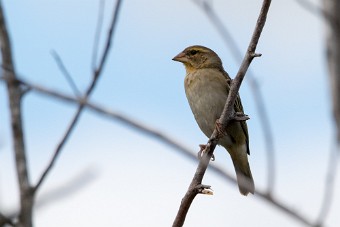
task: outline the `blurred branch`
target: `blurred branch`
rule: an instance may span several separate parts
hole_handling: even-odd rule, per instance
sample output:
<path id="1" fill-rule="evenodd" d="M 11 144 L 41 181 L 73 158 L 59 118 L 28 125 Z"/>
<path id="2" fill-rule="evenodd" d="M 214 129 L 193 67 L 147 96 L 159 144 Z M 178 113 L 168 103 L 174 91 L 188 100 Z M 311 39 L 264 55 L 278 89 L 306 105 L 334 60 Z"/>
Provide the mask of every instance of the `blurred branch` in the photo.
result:
<path id="1" fill-rule="evenodd" d="M 143 124 L 127 116 L 100 106 L 91 102 L 81 99 L 76 98 L 70 95 L 59 92 L 37 85 L 28 82 L 23 79 L 16 79 L 19 83 L 31 89 L 31 91 L 52 98 L 79 105 L 82 104 L 95 113 L 117 121 L 132 129 L 144 134 L 145 135 L 153 138 L 176 150 L 181 155 L 193 162 L 197 163 L 197 155 L 193 151 L 181 144 L 176 140 L 171 138 L 167 135 L 149 126 L 150 125 Z M 279 210 L 286 214 L 290 216 L 294 219 L 308 226 L 316 226 L 310 221 L 305 217 L 294 210 L 287 205 L 281 202 L 276 198 L 266 192 L 256 189 L 255 197 L 267 202 Z M 214 164 L 209 166 L 210 170 L 223 179 L 228 181 L 236 186 L 237 182 L 235 178 L 230 174 L 226 172 L 220 167 Z M 0 77 L 0 80 L 8 80 L 4 77 Z"/>
<path id="2" fill-rule="evenodd" d="M 325 188 L 321 207 L 318 219 L 317 220 L 317 225 L 315 226 L 322 226 L 322 225 L 325 221 L 330 210 L 334 196 L 335 182 L 336 175 L 337 171 L 338 155 L 338 147 L 339 146 L 335 145 L 335 148 L 331 149 L 331 151 L 329 155 L 329 160 L 327 174 L 325 184 Z"/>
<path id="3" fill-rule="evenodd" d="M 324 8 L 319 7 L 311 2 L 310 0 L 296 0 L 297 3 L 302 7 L 311 13 L 317 16 L 321 16 L 321 18 L 325 19 L 326 22 L 332 27 L 337 28 L 335 27 L 339 28 L 340 24 L 340 22 L 337 18 L 338 13 L 334 14 L 330 11 L 328 11 L 324 6 Z M 326 2 L 334 2 L 336 5 L 337 0 L 323 0 L 325 6 Z"/>
<path id="4" fill-rule="evenodd" d="M 121 4 L 121 0 L 117 0 L 113 10 L 113 15 L 106 41 L 106 45 L 99 64 L 97 68 L 93 72 L 93 78 L 91 82 L 82 99 L 86 101 L 94 89 L 102 72 L 104 66 L 106 62 L 109 51 L 111 46 L 111 42 L 116 26 Z M 62 149 L 66 143 L 77 123 L 82 112 L 84 108 L 84 103 L 80 103 L 78 109 L 66 131 L 64 135 L 58 145 L 51 160 L 39 179 L 35 187 L 34 186 L 34 191 L 37 191 L 43 182 L 55 163 Z"/>
<path id="5" fill-rule="evenodd" d="M 18 223 L 18 226 L 23 226 L 28 227 L 32 226 L 32 211 L 34 200 L 34 194 L 30 184 L 27 163 L 22 120 L 21 104 L 22 98 L 22 88 L 16 79 L 16 75 L 12 55 L 11 45 L 4 14 L 2 7 L 2 3 L 0 0 L 0 38 L 2 62 L 3 67 L 11 70 L 3 70 L 3 76 L 9 78 L 6 80 L 7 84 L 8 96 L 9 100 L 12 134 L 15 157 L 17 176 L 20 193 L 20 211 Z"/>
<path id="6" fill-rule="evenodd" d="M 272 193 L 274 189 L 276 168 L 275 167 L 275 151 L 273 139 L 273 135 L 270 124 L 267 112 L 265 106 L 263 97 L 258 83 L 254 74 L 251 69 L 248 69 L 247 74 L 247 78 L 250 85 L 257 110 L 259 119 L 261 123 L 262 128 L 265 142 L 267 157 L 267 176 L 268 193 Z M 241 52 L 235 40 L 213 8 L 210 1 L 208 2 L 205 0 L 194 0 L 195 3 L 203 10 L 207 17 L 215 27 L 224 41 L 224 42 L 231 51 L 232 55 L 237 62 L 241 62 L 243 57 Z"/>
<path id="7" fill-rule="evenodd" d="M 47 205 L 51 204 L 55 201 L 59 201 L 62 199 L 66 199 L 80 190 L 90 183 L 95 179 L 97 175 L 95 170 L 91 167 L 87 167 L 87 168 L 80 171 L 76 174 L 66 181 L 57 186 L 54 186 L 53 189 L 49 189 L 48 191 L 43 193 L 35 200 L 34 204 L 35 212 L 43 208 Z M 5 224 L 12 226 L 16 226 L 15 220 L 16 220 L 19 214 L 17 210 L 7 211 L 6 217 L 0 213 L 0 227 L 6 226 Z"/>
<path id="8" fill-rule="evenodd" d="M 337 128 L 337 138 L 339 144 L 340 142 L 340 63 L 339 65 L 340 59 L 340 2 L 337 0 L 323 0 L 323 9 L 317 6 L 306 0 L 297 0 L 295 1 L 308 11 L 326 20 L 327 33 L 326 50 L 329 75 L 333 104 L 333 114 Z"/>
<path id="9" fill-rule="evenodd" d="M 327 26 L 326 39 L 326 43 L 327 59 L 330 83 L 332 95 L 333 105 L 333 114 L 337 128 L 337 136 L 338 144 L 340 144 L 340 63 L 339 65 L 340 59 L 340 13 L 339 15 L 340 9 L 340 1 L 336 0 L 323 0 L 324 6 L 324 16 L 332 19 L 328 21 Z"/>
<path id="10" fill-rule="evenodd" d="M 55 60 L 57 65 L 62 73 L 65 77 L 70 86 L 74 93 L 77 97 L 81 97 L 81 93 L 73 79 L 70 73 L 69 73 L 62 60 L 58 53 L 54 50 L 52 50 L 51 53 L 52 56 Z"/>
<path id="11" fill-rule="evenodd" d="M 336 126 L 337 126 L 337 142 L 336 149 L 332 150 L 329 155 L 329 161 L 324 192 L 319 215 L 316 226 L 321 226 L 325 221 L 330 209 L 334 196 L 335 181 L 337 170 L 338 154 L 338 150 L 340 142 L 340 71 L 340 17 L 340 2 L 337 0 L 323 0 L 323 8 L 317 6 L 306 0 L 296 0 L 303 8 L 320 18 L 325 20 L 327 29 L 327 34 L 326 47 L 327 59 L 329 74 L 329 83 L 331 87 L 333 106 L 333 114 Z"/>
<path id="12" fill-rule="evenodd" d="M 55 201 L 59 201 L 62 199 L 66 199 L 77 193 L 88 185 L 95 180 L 97 174 L 95 169 L 91 167 L 87 167 L 87 168 L 80 171 L 72 176 L 67 176 L 70 178 L 64 180 L 66 181 L 57 186 L 52 189 L 50 189 L 46 192 L 41 194 L 37 199 L 35 208 L 38 210 L 43 208 L 48 205 L 53 203 Z"/>
<path id="13" fill-rule="evenodd" d="M 238 94 L 239 89 L 247 71 L 254 57 L 260 56 L 259 54 L 255 53 L 256 47 L 263 29 L 269 9 L 272 0 L 264 0 L 262 6 L 260 14 L 257 21 L 256 26 L 249 45 L 246 53 L 239 70 L 236 76 L 232 81 L 229 92 L 227 100 L 220 118 L 219 117 L 219 122 L 222 126 L 222 129 L 227 128 L 226 127 L 233 116 L 233 108 L 235 100 Z M 204 175 L 215 148 L 218 142 L 219 138 L 219 130 L 215 129 L 208 142 L 203 156 L 200 161 L 193 179 L 184 197 L 181 202 L 181 204 L 173 224 L 173 227 L 178 227 L 183 226 L 187 213 L 190 207 L 193 200 L 200 191 L 201 190 L 200 186 Z"/>
<path id="14" fill-rule="evenodd" d="M 7 218 L 7 217 L 0 213 L 0 226 L 3 227 L 1 226 L 6 226 L 6 224 L 10 226 L 14 226 L 14 224 L 11 219 Z"/>
<path id="15" fill-rule="evenodd" d="M 94 40 L 92 55 L 92 69 L 95 70 L 99 46 L 100 37 L 102 29 L 104 12 L 105 1 L 104 0 L 100 0 L 98 12 L 98 16 L 96 30 Z"/>
<path id="16" fill-rule="evenodd" d="M 323 16 L 324 13 L 322 8 L 319 7 L 314 4 L 309 0 L 296 0 L 297 3 L 302 7 L 313 14 L 314 14 L 318 16 Z"/>

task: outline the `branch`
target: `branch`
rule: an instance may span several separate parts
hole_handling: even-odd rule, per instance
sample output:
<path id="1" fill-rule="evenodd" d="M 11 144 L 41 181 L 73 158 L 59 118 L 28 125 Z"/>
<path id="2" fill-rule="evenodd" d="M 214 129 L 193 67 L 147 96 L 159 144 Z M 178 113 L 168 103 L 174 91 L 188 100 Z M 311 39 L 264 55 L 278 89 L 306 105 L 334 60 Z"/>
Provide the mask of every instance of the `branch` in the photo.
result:
<path id="1" fill-rule="evenodd" d="M 12 226 L 14 226 L 14 224 L 10 218 L 8 218 L 1 213 L 0 214 L 0 226 L 5 226 L 6 224 Z"/>
<path id="2" fill-rule="evenodd" d="M 92 69 L 94 70 L 96 69 L 96 65 L 97 57 L 99 46 L 99 42 L 102 29 L 104 12 L 105 5 L 105 1 L 104 0 L 100 0 L 98 12 L 98 16 L 96 30 L 94 40 L 92 55 Z"/>
<path id="3" fill-rule="evenodd" d="M 326 41 L 327 60 L 328 66 L 329 76 L 332 95 L 333 114 L 334 118 L 337 128 L 337 134 L 338 144 L 340 144 L 340 63 L 339 65 L 340 59 L 340 18 L 339 14 L 340 6 L 340 1 L 323 0 L 324 4 L 324 17 L 328 20 L 327 29 L 326 36 L 327 34 Z"/>
<path id="4" fill-rule="evenodd" d="M 118 15 L 120 10 L 121 0 L 117 0 L 115 6 L 114 4 L 113 17 L 110 26 L 110 28 L 107 36 L 105 48 L 103 53 L 98 67 L 94 70 L 93 74 L 93 78 L 91 83 L 85 93 L 83 100 L 87 100 L 90 95 L 94 89 L 100 76 L 107 58 L 110 48 L 112 39 L 117 22 Z M 34 191 L 37 191 L 43 182 L 55 163 L 62 149 L 66 143 L 77 123 L 82 112 L 84 108 L 84 104 L 81 102 L 76 113 L 71 122 L 64 135 L 58 145 L 51 160 L 39 179 L 35 187 L 34 186 Z"/>
<path id="5" fill-rule="evenodd" d="M 273 139 L 273 135 L 270 124 L 268 115 L 265 106 L 263 97 L 257 81 L 253 72 L 250 68 L 247 73 L 247 78 L 250 84 L 251 90 L 253 93 L 253 97 L 255 101 L 255 105 L 258 113 L 259 120 L 260 120 L 264 136 L 265 143 L 267 156 L 267 177 L 268 193 L 272 193 L 274 189 L 276 168 L 275 167 L 275 151 Z M 215 27 L 224 41 L 237 63 L 238 62 L 242 61 L 243 56 L 235 40 L 231 34 L 211 6 L 211 2 L 194 0 L 194 1 L 204 12 L 208 18 Z"/>
<path id="6" fill-rule="evenodd" d="M 1 49 L 2 63 L 5 68 L 11 70 L 3 70 L 3 75 L 8 78 L 7 82 L 7 86 L 10 108 L 12 134 L 15 157 L 17 176 L 20 193 L 20 213 L 18 226 L 24 226 L 28 227 L 32 226 L 32 219 L 33 195 L 30 184 L 27 163 L 23 129 L 21 109 L 22 91 L 20 85 L 16 80 L 16 75 L 12 55 L 11 45 L 9 35 L 7 30 L 5 18 L 1 3 L 0 1 L 0 37 Z"/>
<path id="7" fill-rule="evenodd" d="M 221 124 L 224 130 L 233 116 L 233 108 L 235 100 L 244 77 L 248 68 L 254 57 L 258 56 L 255 52 L 257 44 L 266 21 L 266 17 L 270 6 L 271 0 L 264 0 L 260 14 L 253 34 L 245 56 L 238 72 L 234 80 L 232 81 L 229 94 L 223 111 L 219 120 L 220 125 Z M 219 134 L 216 127 L 208 142 L 206 148 L 206 152 L 202 157 L 198 166 L 196 172 L 187 192 L 182 200 L 181 204 L 176 217 L 173 224 L 173 227 L 178 227 L 183 226 L 185 219 L 187 213 L 190 207 L 193 200 L 198 193 L 195 189 L 197 186 L 201 184 L 204 175 L 215 148 L 219 140 L 218 136 Z"/>
<path id="8" fill-rule="evenodd" d="M 55 60 L 57 65 L 62 73 L 65 77 L 71 88 L 76 96 L 81 97 L 81 93 L 73 79 L 70 73 L 69 73 L 62 60 L 58 53 L 54 50 L 52 50 L 51 53 L 52 56 Z"/>
<path id="9" fill-rule="evenodd" d="M 325 186 L 322 203 L 317 221 L 316 222 L 316 226 L 322 226 L 322 225 L 326 219 L 326 218 L 329 213 L 334 197 L 335 182 L 337 170 L 338 158 L 338 148 L 336 144 L 336 146 L 333 150 L 332 148 L 331 151 L 329 155 L 328 167 L 327 174 L 325 182 Z"/>

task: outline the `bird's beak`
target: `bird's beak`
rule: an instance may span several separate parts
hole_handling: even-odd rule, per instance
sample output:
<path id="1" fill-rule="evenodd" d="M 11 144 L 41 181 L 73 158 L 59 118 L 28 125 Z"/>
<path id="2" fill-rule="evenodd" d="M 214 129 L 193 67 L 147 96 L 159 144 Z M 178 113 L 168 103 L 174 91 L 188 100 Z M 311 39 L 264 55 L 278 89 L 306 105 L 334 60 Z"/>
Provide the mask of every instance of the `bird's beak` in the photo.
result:
<path id="1" fill-rule="evenodd" d="M 186 54 L 183 52 L 180 53 L 173 58 L 172 60 L 184 63 L 188 61 L 187 57 L 186 59 Z"/>

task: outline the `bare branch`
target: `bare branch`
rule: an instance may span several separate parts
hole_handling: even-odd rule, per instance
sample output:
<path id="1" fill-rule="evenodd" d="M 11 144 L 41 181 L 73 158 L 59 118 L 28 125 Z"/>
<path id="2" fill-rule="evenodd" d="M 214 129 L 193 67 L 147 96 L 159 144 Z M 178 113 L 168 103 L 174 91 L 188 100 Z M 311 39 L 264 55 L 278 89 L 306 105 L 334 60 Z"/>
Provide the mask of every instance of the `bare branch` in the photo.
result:
<path id="1" fill-rule="evenodd" d="M 272 193 L 274 189 L 276 168 L 275 167 L 275 150 L 274 146 L 273 135 L 270 124 L 269 119 L 264 102 L 264 99 L 257 81 L 255 75 L 250 68 L 247 73 L 247 77 L 254 98 L 259 120 L 260 120 L 265 142 L 267 157 L 267 177 L 268 193 Z M 236 62 L 241 62 L 243 57 L 241 52 L 235 40 L 213 8 L 212 8 L 210 0 L 208 3 L 206 0 L 200 1 L 193 0 L 205 13 L 207 17 L 215 27 L 219 33 L 223 40 L 226 45 L 229 49 Z"/>
<path id="2" fill-rule="evenodd" d="M 0 226 L 5 226 L 6 224 L 10 226 L 14 226 L 14 224 L 11 219 L 5 216 L 1 213 L 0 214 Z"/>
<path id="3" fill-rule="evenodd" d="M 104 0 L 100 0 L 98 12 L 98 17 L 96 30 L 94 40 L 92 55 L 92 66 L 93 72 L 96 68 L 96 65 L 97 57 L 99 46 L 99 42 L 102 29 L 104 12 L 105 1 Z"/>
<path id="4" fill-rule="evenodd" d="M 62 60 L 58 53 L 54 50 L 52 50 L 51 53 L 56 62 L 56 63 L 69 84 L 74 93 L 77 97 L 81 97 L 81 93 L 73 79 L 70 73 L 69 73 Z"/>
<path id="5" fill-rule="evenodd" d="M 107 38 L 105 48 L 98 67 L 93 73 L 93 77 L 92 81 L 84 95 L 83 100 L 87 100 L 90 95 L 94 89 L 99 77 L 100 76 L 108 55 L 110 48 L 112 39 L 116 25 L 121 3 L 121 0 L 117 0 L 115 6 L 114 4 L 113 16 Z M 84 108 L 84 104 L 80 103 L 77 111 L 65 133 L 58 145 L 51 160 L 39 179 L 35 187 L 34 186 L 34 191 L 38 190 L 38 189 L 43 182 L 47 175 L 50 171 L 55 163 L 62 149 L 72 132 L 75 127 Z"/>
<path id="6" fill-rule="evenodd" d="M 227 100 L 220 118 L 219 117 L 219 122 L 224 130 L 233 116 L 234 115 L 233 108 L 238 92 L 244 77 L 249 66 L 255 56 L 255 50 L 264 26 L 269 8 L 272 0 L 264 0 L 259 17 L 257 21 L 256 26 L 249 45 L 245 56 L 238 72 L 234 80 L 232 81 L 230 89 Z M 216 127 L 208 142 L 205 153 L 202 157 L 198 166 L 196 172 L 187 192 L 182 200 L 181 204 L 176 217 L 173 224 L 173 227 L 178 227 L 183 226 L 185 219 L 187 213 L 195 196 L 197 195 L 196 186 L 201 184 L 204 175 L 215 148 L 218 142 L 219 138 L 219 133 Z"/>
<path id="7" fill-rule="evenodd" d="M 328 19 L 327 28 L 327 38 L 326 43 L 327 59 L 329 74 L 330 83 L 332 95 L 333 105 L 333 114 L 334 118 L 337 128 L 337 137 L 339 145 L 340 143 L 340 63 L 339 65 L 340 59 L 340 18 L 339 14 L 340 10 L 340 1 L 323 0 L 324 6 L 324 16 Z"/>
<path id="8" fill-rule="evenodd" d="M 28 227 L 32 226 L 32 217 L 33 197 L 32 189 L 30 184 L 27 163 L 23 129 L 21 109 L 22 91 L 19 83 L 17 82 L 12 55 L 11 45 L 9 35 L 6 26 L 5 18 L 1 2 L 0 3 L 0 37 L 1 49 L 2 63 L 4 67 L 11 70 L 3 70 L 3 75 L 8 78 L 7 83 L 7 87 L 10 107 L 11 121 L 13 143 L 15 156 L 17 176 L 20 193 L 20 213 L 18 226 L 23 226 Z"/>
<path id="9" fill-rule="evenodd" d="M 316 226 L 322 226 L 322 225 L 326 219 L 333 201 L 334 196 L 335 182 L 336 175 L 337 171 L 338 157 L 338 147 L 339 146 L 335 145 L 336 147 L 331 149 L 329 156 L 328 169 L 326 179 L 324 192 L 323 199 L 319 215 Z"/>

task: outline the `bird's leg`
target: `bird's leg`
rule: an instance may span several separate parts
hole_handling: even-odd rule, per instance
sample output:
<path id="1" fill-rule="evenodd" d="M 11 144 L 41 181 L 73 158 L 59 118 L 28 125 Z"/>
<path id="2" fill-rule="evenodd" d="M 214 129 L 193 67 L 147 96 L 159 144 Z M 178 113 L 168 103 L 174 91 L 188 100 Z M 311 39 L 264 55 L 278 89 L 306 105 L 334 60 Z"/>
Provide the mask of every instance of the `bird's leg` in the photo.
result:
<path id="1" fill-rule="evenodd" d="M 224 129 L 223 124 L 220 123 L 218 118 L 215 123 L 215 126 L 217 127 L 215 127 L 218 133 L 218 138 L 222 138 L 222 137 L 226 136 L 226 133 Z"/>
<path id="2" fill-rule="evenodd" d="M 199 144 L 200 150 L 197 154 L 199 161 L 203 155 L 204 150 L 205 152 L 206 146 L 205 144 Z M 214 153 L 211 158 L 211 161 L 215 161 Z"/>

